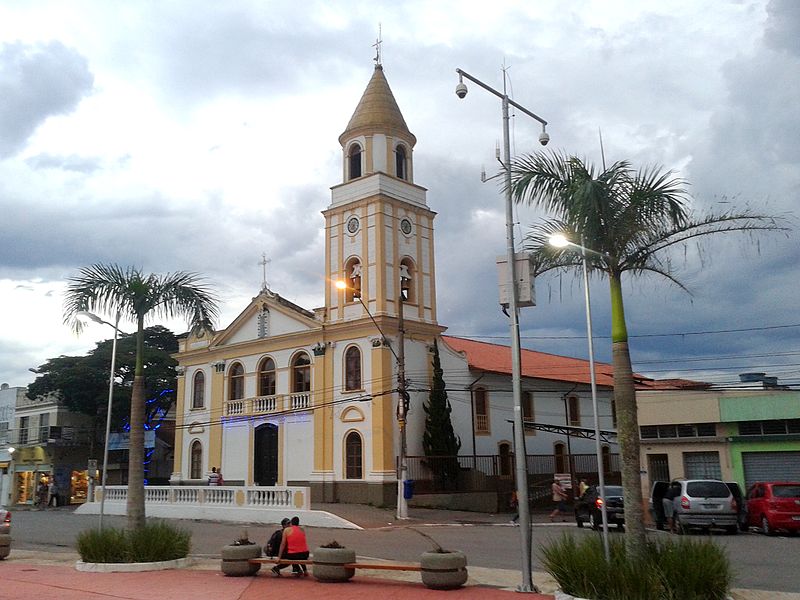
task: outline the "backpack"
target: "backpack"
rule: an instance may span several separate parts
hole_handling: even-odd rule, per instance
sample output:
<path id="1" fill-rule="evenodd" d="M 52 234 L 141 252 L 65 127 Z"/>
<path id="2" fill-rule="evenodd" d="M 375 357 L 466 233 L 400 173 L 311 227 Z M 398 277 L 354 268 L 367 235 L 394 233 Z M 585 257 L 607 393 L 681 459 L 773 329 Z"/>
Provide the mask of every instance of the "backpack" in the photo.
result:
<path id="1" fill-rule="evenodd" d="M 283 530 L 281 529 L 274 532 L 267 543 L 265 550 L 265 554 L 271 557 L 277 556 L 279 552 L 282 539 Z"/>

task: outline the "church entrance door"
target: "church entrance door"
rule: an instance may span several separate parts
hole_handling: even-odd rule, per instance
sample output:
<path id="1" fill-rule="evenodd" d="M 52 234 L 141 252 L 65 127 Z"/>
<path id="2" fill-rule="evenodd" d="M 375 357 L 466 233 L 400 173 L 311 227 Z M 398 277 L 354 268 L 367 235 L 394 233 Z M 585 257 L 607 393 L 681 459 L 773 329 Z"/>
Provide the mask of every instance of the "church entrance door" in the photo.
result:
<path id="1" fill-rule="evenodd" d="M 255 432 L 254 447 L 254 480 L 257 485 L 268 486 L 272 486 L 276 485 L 278 478 L 278 425 L 267 423 L 256 428 Z"/>

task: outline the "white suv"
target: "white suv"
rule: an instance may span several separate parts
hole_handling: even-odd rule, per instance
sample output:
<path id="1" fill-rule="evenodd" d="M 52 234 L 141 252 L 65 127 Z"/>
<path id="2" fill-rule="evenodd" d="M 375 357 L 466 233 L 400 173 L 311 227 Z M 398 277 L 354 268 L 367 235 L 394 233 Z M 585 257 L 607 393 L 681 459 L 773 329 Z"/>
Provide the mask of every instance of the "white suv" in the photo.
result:
<path id="1" fill-rule="evenodd" d="M 653 486 L 653 505 L 659 505 L 668 488 L 674 488 L 674 495 L 675 523 L 679 533 L 684 533 L 690 528 L 722 528 L 732 535 L 738 532 L 738 507 L 736 501 L 729 488 L 723 481 L 710 479 L 679 479 L 667 484 L 663 482 L 658 482 Z"/>

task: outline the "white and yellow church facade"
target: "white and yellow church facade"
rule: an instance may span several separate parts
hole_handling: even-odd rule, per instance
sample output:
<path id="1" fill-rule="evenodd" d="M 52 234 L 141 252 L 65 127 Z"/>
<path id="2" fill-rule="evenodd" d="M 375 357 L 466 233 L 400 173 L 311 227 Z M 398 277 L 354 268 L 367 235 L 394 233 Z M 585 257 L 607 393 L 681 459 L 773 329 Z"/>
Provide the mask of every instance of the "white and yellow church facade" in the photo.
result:
<path id="1" fill-rule="evenodd" d="M 397 419 L 399 342 L 402 338 L 411 409 L 407 423 L 408 455 L 421 455 L 424 415 L 432 374 L 432 344 L 438 339 L 445 376 L 461 382 L 476 380 L 477 356 L 449 345 L 437 320 L 434 248 L 434 212 L 428 207 L 425 188 L 415 184 L 413 155 L 416 139 L 407 126 L 386 79 L 379 64 L 339 141 L 342 149 L 342 182 L 332 188 L 331 202 L 325 211 L 325 305 L 321 308 L 306 311 L 265 286 L 233 322 L 213 335 L 183 337 L 180 341 L 173 484 L 203 484 L 212 466 L 221 470 L 226 485 L 264 486 L 309 485 L 313 501 L 392 504 L 396 496 L 396 463 L 400 444 Z M 495 433 L 475 429 L 475 389 L 449 392 L 453 407 L 453 421 L 462 440 L 462 452 L 497 454 L 513 438 L 509 427 L 499 427 L 511 412 L 510 385 L 497 384 L 498 392 L 483 389 L 481 409 L 498 424 Z M 571 376 L 562 368 L 554 379 L 525 379 L 529 392 L 539 385 L 536 407 L 552 402 L 554 412 L 561 406 L 563 393 L 570 390 L 588 418 L 589 389 L 587 373 Z M 556 439 L 543 434 L 529 436 L 541 452 L 552 452 Z M 610 428 L 610 384 L 600 379 L 601 398 L 609 417 L 603 425 Z M 485 381 L 508 380 L 501 368 Z"/>

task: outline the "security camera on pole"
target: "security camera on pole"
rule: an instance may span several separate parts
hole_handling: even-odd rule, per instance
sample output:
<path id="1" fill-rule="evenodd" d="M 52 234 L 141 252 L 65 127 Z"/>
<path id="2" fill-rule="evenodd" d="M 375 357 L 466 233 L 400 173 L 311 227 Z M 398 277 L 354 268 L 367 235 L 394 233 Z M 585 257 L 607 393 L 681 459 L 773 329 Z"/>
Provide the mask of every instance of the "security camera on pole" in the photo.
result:
<path id="1" fill-rule="evenodd" d="M 516 263 L 513 227 L 513 207 L 511 187 L 509 120 L 509 104 L 541 123 L 543 129 L 538 139 L 542 145 L 546 145 L 550 138 L 546 131 L 547 122 L 541 118 L 510 99 L 505 90 L 505 70 L 503 94 L 460 69 L 456 69 L 460 79 L 455 91 L 458 98 L 462 99 L 466 97 L 468 90 L 462 79 L 468 79 L 501 99 L 502 103 L 503 135 L 503 159 L 501 163 L 504 169 L 505 185 L 507 249 L 507 290 L 510 321 L 512 364 L 512 380 L 514 415 L 514 427 L 515 467 L 521 541 L 522 582 L 517 590 L 521 592 L 539 592 L 532 582 L 531 565 L 531 532 L 523 422 L 521 399 L 521 364 Z"/>

